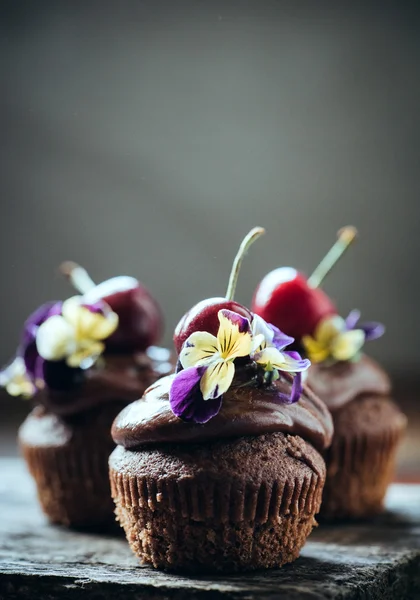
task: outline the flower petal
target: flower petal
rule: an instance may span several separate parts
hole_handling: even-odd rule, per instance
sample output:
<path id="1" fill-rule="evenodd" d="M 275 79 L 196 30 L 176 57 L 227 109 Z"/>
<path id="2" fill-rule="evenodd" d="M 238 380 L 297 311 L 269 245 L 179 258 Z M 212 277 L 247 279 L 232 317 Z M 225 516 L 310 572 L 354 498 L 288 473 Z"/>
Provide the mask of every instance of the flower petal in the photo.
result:
<path id="1" fill-rule="evenodd" d="M 276 364 L 283 361 L 283 357 L 281 353 L 275 348 L 271 346 L 272 347 L 265 348 L 260 351 L 253 356 L 254 360 L 259 364 L 266 366 L 270 371 L 274 367 L 273 360 Z"/>
<path id="2" fill-rule="evenodd" d="M 334 341 L 331 348 L 331 354 L 334 359 L 338 361 L 344 361 L 352 359 L 359 351 L 363 345 L 365 340 L 365 333 L 360 329 L 345 332 L 338 336 Z"/>
<path id="3" fill-rule="evenodd" d="M 358 329 L 361 329 L 365 334 L 365 342 L 370 341 L 377 339 L 382 336 L 385 332 L 385 327 L 383 324 L 376 322 L 366 322 L 358 325 Z"/>
<path id="4" fill-rule="evenodd" d="M 85 370 L 90 367 L 95 363 L 97 359 L 103 352 L 106 346 L 101 342 L 92 341 L 91 343 L 82 346 L 78 346 L 73 353 L 66 357 L 66 363 L 69 367 L 76 368 L 80 367 Z"/>
<path id="5" fill-rule="evenodd" d="M 86 298 L 84 298 L 84 302 L 82 298 L 82 301 L 81 306 L 88 309 L 91 313 L 102 314 L 104 317 L 108 311 L 109 313 L 110 307 L 106 305 L 104 301 L 100 300 L 91 303 L 87 302 L 86 303 Z"/>
<path id="6" fill-rule="evenodd" d="M 54 315 L 41 324 L 38 329 L 36 339 L 36 347 L 39 354 L 44 359 L 53 361 L 60 360 L 73 353 L 77 347 L 74 328 L 60 315 Z"/>
<path id="7" fill-rule="evenodd" d="M 21 396 L 25 398 L 29 398 L 33 396 L 36 390 L 34 385 L 29 378 L 26 372 L 25 364 L 22 358 L 17 356 L 10 364 L 0 371 L 0 386 L 5 388 L 11 396 Z"/>
<path id="8" fill-rule="evenodd" d="M 268 347 L 254 357 L 257 363 L 265 365 L 271 369 L 271 367 L 286 372 L 299 372 L 308 369 L 311 363 L 306 359 L 302 359 L 298 353 L 292 352 L 289 353 L 280 351 L 273 347 Z M 295 354 L 298 358 L 298 359 L 294 357 Z"/>
<path id="9" fill-rule="evenodd" d="M 356 326 L 360 318 L 361 314 L 359 310 L 355 309 L 349 313 L 349 314 L 345 320 L 346 328 L 348 330 L 353 330 Z"/>
<path id="10" fill-rule="evenodd" d="M 305 371 L 311 366 L 311 362 L 307 359 L 303 359 L 298 352 L 294 351 L 283 351 L 283 356 L 285 359 L 286 364 L 290 367 L 289 371 L 293 372 L 298 373 Z"/>
<path id="11" fill-rule="evenodd" d="M 83 296 L 74 296 L 64 301 L 62 305 L 62 315 L 66 321 L 70 324 L 77 330 L 79 322 L 79 310 L 83 302 Z"/>
<path id="12" fill-rule="evenodd" d="M 272 344 L 280 351 L 291 344 L 295 341 L 295 339 L 285 334 L 279 329 L 273 325 L 269 323 L 268 326 L 273 330 L 274 334 Z"/>
<path id="13" fill-rule="evenodd" d="M 257 314 L 254 314 L 251 325 L 252 333 L 252 337 L 251 352 L 256 352 L 271 344 L 274 337 L 274 330 L 270 328 L 267 322 Z M 260 341 L 262 338 L 263 342 Z"/>
<path id="14" fill-rule="evenodd" d="M 251 326 L 248 318 L 242 316 L 238 313 L 227 309 L 221 309 L 218 313 L 218 318 L 221 325 L 227 320 L 231 323 L 229 324 L 238 328 L 239 333 L 250 333 L 251 330 Z"/>
<path id="15" fill-rule="evenodd" d="M 44 304 L 34 311 L 26 320 L 24 326 L 23 338 L 29 335 L 33 341 L 37 328 L 50 316 L 61 313 L 62 302 L 53 301 Z"/>
<path id="16" fill-rule="evenodd" d="M 302 337 L 302 343 L 306 353 L 311 361 L 315 363 L 319 363 L 325 361 L 329 356 L 329 347 L 319 343 L 319 342 L 310 336 L 307 335 Z"/>
<path id="17" fill-rule="evenodd" d="M 81 307 L 81 336 L 97 340 L 104 340 L 114 333 L 118 326 L 119 319 L 117 314 L 112 311 L 107 312 L 105 316 L 99 313 L 93 313 L 86 307 Z"/>
<path id="18" fill-rule="evenodd" d="M 314 336 L 315 340 L 320 344 L 329 347 L 335 337 L 346 330 L 346 324 L 343 318 L 337 315 L 325 318 L 320 322 L 316 328 Z"/>
<path id="19" fill-rule="evenodd" d="M 96 309 L 99 307 L 95 305 L 90 306 L 83 303 L 83 296 L 75 296 L 63 302 L 62 311 L 63 317 L 75 328 L 78 339 L 89 339 L 101 340 L 110 336 L 116 329 L 118 325 L 118 315 L 109 309 L 104 302 L 100 311 Z"/>
<path id="20" fill-rule="evenodd" d="M 225 359 L 233 360 L 236 358 L 249 355 L 251 351 L 251 327 L 248 319 L 232 311 L 225 309 L 218 311 L 218 316 L 220 324 L 217 336 L 218 350 L 221 356 Z"/>
<path id="21" fill-rule="evenodd" d="M 252 352 L 255 352 L 267 346 L 275 346 L 279 351 L 294 342 L 294 338 L 288 336 L 282 332 L 275 326 L 267 322 L 257 314 L 255 314 L 251 324 L 253 340 L 252 341 Z M 262 335 L 266 344 L 257 343 L 258 339 Z"/>
<path id="22" fill-rule="evenodd" d="M 296 402 L 299 400 L 303 390 L 302 381 L 302 374 L 301 372 L 297 372 L 294 377 L 293 379 L 293 383 L 290 398 L 290 402 L 291 404 Z"/>
<path id="23" fill-rule="evenodd" d="M 201 393 L 199 384 L 202 376 L 207 368 L 203 367 L 189 367 L 176 375 L 172 383 L 169 394 L 169 400 L 171 409 L 176 416 L 184 420 L 202 424 L 207 422 L 219 412 L 222 402 L 222 397 L 211 400 L 205 401 Z"/>
<path id="24" fill-rule="evenodd" d="M 23 358 L 25 365 L 26 370 L 30 378 L 34 381 L 40 375 L 39 362 L 45 360 L 40 357 L 37 349 L 36 342 L 35 337 L 32 342 L 25 345 L 22 343 L 18 351 L 19 355 Z"/>
<path id="25" fill-rule="evenodd" d="M 213 360 L 218 351 L 217 346 L 217 338 L 208 332 L 196 331 L 190 335 L 183 345 L 181 352 L 179 356 L 179 360 L 184 368 L 187 368 L 193 366 L 201 366 L 207 364 Z"/>
<path id="26" fill-rule="evenodd" d="M 40 359 L 36 346 L 36 337 L 39 326 L 50 316 L 60 314 L 62 303 L 54 301 L 46 303 L 40 307 L 29 316 L 25 323 L 17 355 L 23 358 L 28 376 L 34 381 L 40 375 L 39 363 L 44 359 Z"/>
<path id="27" fill-rule="evenodd" d="M 229 388 L 234 377 L 235 369 L 233 362 L 220 359 L 208 366 L 201 379 L 200 387 L 204 400 L 214 399 L 225 393 Z"/>

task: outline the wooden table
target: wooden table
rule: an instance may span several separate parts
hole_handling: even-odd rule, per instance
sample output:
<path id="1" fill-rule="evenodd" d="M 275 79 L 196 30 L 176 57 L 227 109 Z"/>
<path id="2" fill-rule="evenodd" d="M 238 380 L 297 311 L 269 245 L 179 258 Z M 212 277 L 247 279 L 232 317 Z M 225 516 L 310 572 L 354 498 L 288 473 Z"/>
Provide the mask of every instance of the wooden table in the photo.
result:
<path id="1" fill-rule="evenodd" d="M 140 566 L 128 547 L 123 536 L 105 536 L 74 532 L 48 525 L 37 505 L 33 484 L 19 458 L 0 459 L 0 599 L 18 599 L 56 598 L 70 600 L 121 598 L 125 600 L 152 598 L 156 600 L 193 598 L 198 599 L 253 598 L 270 599 L 281 598 L 316 600 L 322 598 L 339 599 L 420 599 L 420 485 L 394 484 L 386 500 L 388 512 L 372 524 L 321 526 L 313 532 L 298 561 L 279 570 L 231 576 L 184 577 L 155 571 L 148 567 Z"/>

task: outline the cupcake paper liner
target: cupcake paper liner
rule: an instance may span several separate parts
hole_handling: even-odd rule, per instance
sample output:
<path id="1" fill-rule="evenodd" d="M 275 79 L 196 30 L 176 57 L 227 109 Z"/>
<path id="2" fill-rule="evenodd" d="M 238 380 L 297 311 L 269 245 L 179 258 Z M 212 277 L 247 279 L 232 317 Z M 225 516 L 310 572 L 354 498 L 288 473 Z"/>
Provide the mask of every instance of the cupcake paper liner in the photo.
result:
<path id="1" fill-rule="evenodd" d="M 393 478 L 395 469 L 395 460 L 397 449 L 405 428 L 405 423 L 401 420 L 390 425 L 380 433 L 371 434 L 363 432 L 350 434 L 335 433 L 332 445 L 326 454 L 327 477 L 323 495 L 320 517 L 327 519 L 349 519 L 367 518 L 382 512 L 384 499 L 387 489 Z"/>
<path id="2" fill-rule="evenodd" d="M 19 432 L 19 444 L 30 473 L 35 480 L 39 501 L 44 512 L 51 522 L 76 527 L 94 528 L 111 526 L 115 520 L 113 503 L 111 498 L 108 469 L 108 458 L 114 447 L 110 432 L 112 421 L 121 408 L 121 403 L 115 402 L 80 415 L 71 420 L 65 420 L 37 408 L 30 414 L 22 425 Z"/>
<path id="3" fill-rule="evenodd" d="M 109 455 L 113 448 L 112 444 L 95 450 L 82 448 L 78 444 L 61 447 L 40 448 L 28 446 L 21 442 L 21 448 L 29 470 L 36 483 L 38 496 L 42 509 L 51 522 L 76 527 L 92 527 L 107 522 L 111 524 L 113 520 L 113 505 L 110 495 L 108 475 L 106 466 Z"/>
<path id="4" fill-rule="evenodd" d="M 150 452 L 146 450 L 136 452 L 117 447 L 110 459 L 110 476 L 112 493 L 116 506 L 116 514 L 134 552 L 141 560 L 161 569 L 192 571 L 237 571 L 280 566 L 295 559 L 315 523 L 314 515 L 319 511 L 325 475 L 322 457 L 310 446 L 300 439 L 303 455 L 309 447 L 312 458 L 317 464 L 317 473 L 306 463 L 297 459 L 283 450 L 294 446 L 296 440 L 289 442 L 290 435 L 270 434 L 279 440 L 279 461 L 284 461 L 284 469 L 279 465 L 271 470 L 278 476 L 269 477 L 269 466 L 258 482 L 252 474 L 227 477 L 225 462 L 218 477 L 216 466 L 212 465 L 210 472 L 198 467 L 195 473 L 141 474 L 138 462 L 147 464 Z M 174 463 L 171 449 L 163 451 L 152 450 L 153 460 L 161 455 L 163 468 Z M 235 456 L 235 442 L 218 443 L 221 452 L 231 449 Z M 241 443 L 246 444 L 247 438 L 242 438 Z"/>

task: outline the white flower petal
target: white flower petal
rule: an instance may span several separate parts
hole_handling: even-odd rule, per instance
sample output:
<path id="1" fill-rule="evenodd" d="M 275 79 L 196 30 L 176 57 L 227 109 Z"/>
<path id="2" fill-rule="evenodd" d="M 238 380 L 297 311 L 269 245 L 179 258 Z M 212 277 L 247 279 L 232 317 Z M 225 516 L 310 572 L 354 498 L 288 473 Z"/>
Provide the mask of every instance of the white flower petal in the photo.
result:
<path id="1" fill-rule="evenodd" d="M 263 350 L 254 357 L 257 363 L 268 366 L 270 371 L 272 367 L 282 371 L 295 373 L 305 371 L 309 365 L 309 361 L 305 360 L 297 360 L 280 351 L 273 347 L 270 347 Z"/>
<path id="2" fill-rule="evenodd" d="M 361 330 L 352 330 L 343 333 L 334 340 L 331 350 L 331 354 L 334 359 L 338 361 L 343 361 L 352 359 L 359 351 L 363 345 L 365 340 L 365 333 Z"/>
<path id="3" fill-rule="evenodd" d="M 263 345 L 263 342 L 260 341 L 262 335 L 262 340 L 266 340 L 265 341 L 264 347 L 268 345 L 272 345 L 274 337 L 274 331 L 268 325 L 265 320 L 255 313 L 251 324 L 253 340 L 252 341 L 252 352 L 255 352 L 259 347 Z"/>
<path id="4" fill-rule="evenodd" d="M 38 352 L 43 359 L 54 361 L 61 360 L 70 355 L 77 349 L 75 328 L 60 315 L 54 315 L 41 324 L 38 329 L 36 339 L 36 344 Z"/>
<path id="5" fill-rule="evenodd" d="M 324 318 L 318 325 L 315 331 L 314 338 L 320 345 L 325 346 L 330 346 L 333 340 L 340 334 L 346 330 L 346 325 L 345 320 L 341 317 L 335 314 L 335 316 Z"/>
<path id="6" fill-rule="evenodd" d="M 73 325 L 74 329 L 77 331 L 78 326 L 79 322 L 79 318 L 81 305 L 84 300 L 82 296 L 74 296 L 64 301 L 62 305 L 62 316 L 69 324 Z"/>
<path id="7" fill-rule="evenodd" d="M 24 360 L 20 357 L 16 357 L 11 364 L 0 372 L 0 386 L 5 388 L 11 396 L 21 396 L 29 399 L 35 392 L 37 390 L 27 375 Z"/>

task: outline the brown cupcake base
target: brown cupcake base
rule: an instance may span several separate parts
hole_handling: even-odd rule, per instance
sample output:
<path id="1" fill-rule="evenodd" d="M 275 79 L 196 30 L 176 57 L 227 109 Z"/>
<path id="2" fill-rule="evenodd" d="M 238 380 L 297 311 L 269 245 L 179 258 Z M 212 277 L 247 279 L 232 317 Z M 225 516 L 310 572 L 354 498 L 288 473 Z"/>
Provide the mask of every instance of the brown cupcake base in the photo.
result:
<path id="1" fill-rule="evenodd" d="M 382 512 L 384 499 L 388 487 L 394 477 L 396 452 L 406 426 L 406 418 L 391 399 L 377 396 L 365 396 L 357 399 L 333 413 L 335 431 L 332 445 L 326 453 L 327 477 L 324 489 L 320 518 L 328 520 L 339 519 L 366 519 Z"/>
<path id="2" fill-rule="evenodd" d="M 112 421 L 123 405 L 119 402 L 105 405 L 71 418 L 63 419 L 46 411 L 40 407 L 33 410 L 22 425 L 19 432 L 19 443 L 30 472 L 36 483 L 38 496 L 42 509 L 52 523 L 79 528 L 108 528 L 115 521 L 114 508 L 110 493 L 108 469 L 108 458 L 114 447 L 110 432 Z"/>
<path id="3" fill-rule="evenodd" d="M 318 513 L 325 476 L 325 468 L 322 456 L 301 438 L 278 433 L 202 444 L 169 446 L 132 451 L 117 447 L 110 458 L 111 489 L 116 505 L 117 517 L 135 554 L 143 561 L 161 569 L 192 572 L 219 571 L 230 572 L 277 567 L 296 559 L 306 539 L 316 522 L 313 516 Z"/>

